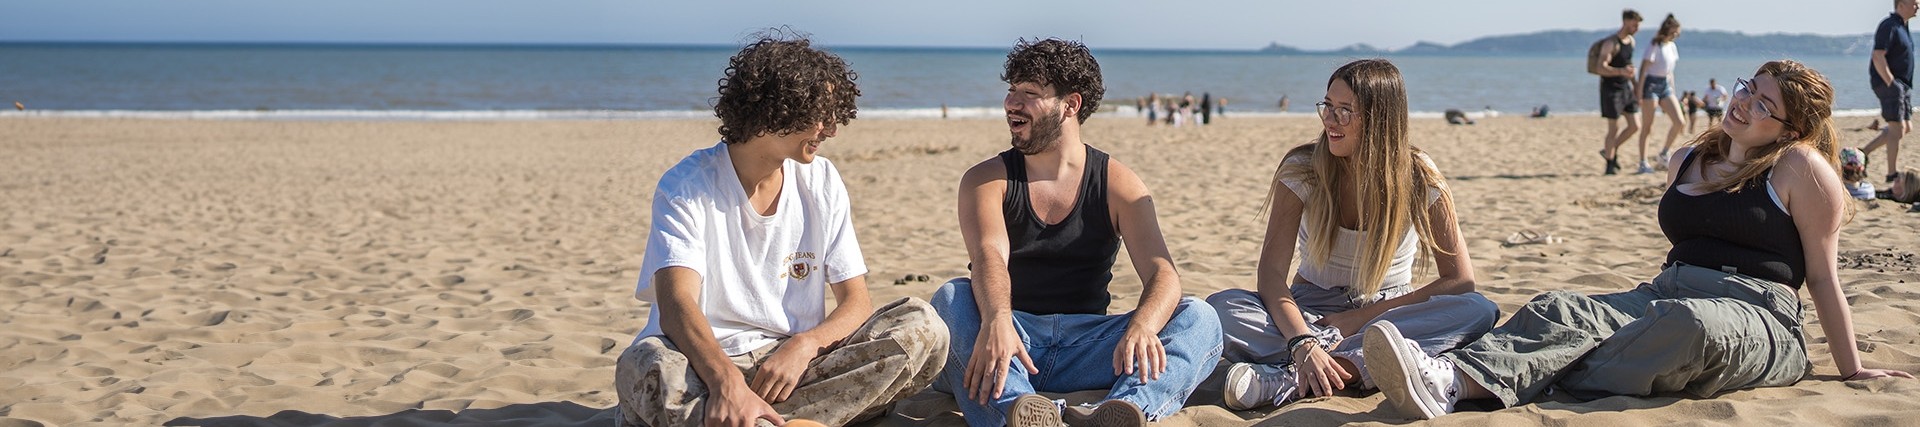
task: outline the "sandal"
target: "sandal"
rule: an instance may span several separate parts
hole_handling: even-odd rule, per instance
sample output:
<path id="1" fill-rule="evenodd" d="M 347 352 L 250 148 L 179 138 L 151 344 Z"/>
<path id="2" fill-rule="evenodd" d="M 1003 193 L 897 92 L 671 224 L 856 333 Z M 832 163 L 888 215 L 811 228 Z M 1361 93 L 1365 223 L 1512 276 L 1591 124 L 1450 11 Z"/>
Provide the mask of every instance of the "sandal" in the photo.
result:
<path id="1" fill-rule="evenodd" d="M 1563 239 L 1547 234 L 1539 233 L 1532 230 L 1522 230 L 1509 235 L 1502 243 L 1503 247 L 1509 247 L 1536 244 L 1550 244 L 1562 242 Z"/>

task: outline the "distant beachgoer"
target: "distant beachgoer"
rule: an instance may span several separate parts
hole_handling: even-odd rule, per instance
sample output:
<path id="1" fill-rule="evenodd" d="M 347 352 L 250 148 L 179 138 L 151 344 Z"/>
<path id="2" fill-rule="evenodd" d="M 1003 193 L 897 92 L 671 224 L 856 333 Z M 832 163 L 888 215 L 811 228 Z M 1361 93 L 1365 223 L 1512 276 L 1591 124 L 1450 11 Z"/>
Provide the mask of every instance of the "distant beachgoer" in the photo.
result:
<path id="1" fill-rule="evenodd" d="M 1692 134 L 1695 126 L 1699 122 L 1696 118 L 1699 109 L 1700 101 L 1694 91 L 1684 91 L 1680 100 L 1680 104 L 1684 106 L 1687 125 L 1687 133 Z"/>
<path id="2" fill-rule="evenodd" d="M 1499 316 L 1499 307 L 1475 291 L 1474 270 L 1444 177 L 1426 153 L 1411 144 L 1407 129 L 1406 90 L 1398 69 L 1387 60 L 1371 59 L 1348 63 L 1332 73 L 1325 101 L 1316 105 L 1323 128 L 1316 141 L 1288 150 L 1276 172 L 1267 197 L 1270 208 L 1253 289 L 1227 289 L 1206 299 L 1218 312 L 1225 337 L 1222 357 L 1233 364 L 1225 375 L 1223 399 L 1232 410 L 1284 404 L 1302 397 L 1332 395 L 1338 388 L 1371 388 L 1369 360 L 1358 332 L 1372 322 L 1389 321 L 1408 326 L 1409 335 L 1436 354 L 1490 331 Z M 1438 273 L 1427 283 L 1415 284 L 1415 264 L 1435 265 Z"/>
<path id="3" fill-rule="evenodd" d="M 1216 106 L 1216 114 L 1222 116 L 1226 115 L 1228 100 L 1225 96 L 1218 99 Z"/>
<path id="4" fill-rule="evenodd" d="M 1856 148 L 1848 147 L 1840 150 L 1839 155 L 1841 166 L 1840 172 L 1843 185 L 1855 199 L 1869 200 L 1874 199 L 1876 194 L 1874 185 L 1867 178 L 1868 174 L 1866 170 L 1866 153 Z"/>
<path id="5" fill-rule="evenodd" d="M 1827 352 L 1819 358 L 1829 361 L 1842 382 L 1914 377 L 1905 371 L 1864 367 L 1843 284 L 1837 274 L 1839 233 L 1853 212 L 1835 169 L 1839 141 L 1831 118 L 1834 89 L 1817 71 L 1792 61 L 1774 61 L 1761 66 L 1751 82 L 1737 85 L 1727 123 L 1707 130 L 1674 155 L 1657 211 L 1659 229 L 1672 244 L 1659 275 L 1629 290 L 1596 296 L 1556 290 L 1536 296 L 1494 330 L 1455 350 L 1429 357 L 1425 343 L 1403 338 L 1405 326 L 1378 321 L 1364 331 L 1364 353 L 1388 410 L 1403 416 L 1430 419 L 1452 412 L 1461 399 L 1492 399 L 1505 408 L 1541 401 L 1550 396 L 1587 400 L 1612 396 L 1685 395 L 1710 397 L 1737 390 L 1792 385 L 1813 376 L 1805 319 L 1816 318 Z M 1862 392 L 1913 386 L 1883 382 L 1879 385 L 1848 385 Z M 1816 316 L 1805 316 L 1802 290 L 1812 301 Z"/>
<path id="6" fill-rule="evenodd" d="M 1176 124 L 1177 127 L 1182 124 L 1189 125 L 1198 125 L 1199 123 L 1195 121 L 1194 115 L 1197 104 L 1197 99 L 1189 92 L 1185 92 L 1179 104 L 1179 120 Z"/>
<path id="7" fill-rule="evenodd" d="M 1529 115 L 1530 118 L 1545 118 L 1549 117 L 1550 111 L 1549 105 L 1543 104 L 1542 105 L 1535 107 Z"/>
<path id="8" fill-rule="evenodd" d="M 1599 56 L 1602 60 L 1592 72 L 1600 76 L 1600 110 L 1602 117 L 1607 118 L 1608 128 L 1600 155 L 1606 163 L 1604 175 L 1615 175 L 1619 168 L 1617 148 L 1638 131 L 1639 127 L 1635 114 L 1639 112 L 1638 95 L 1634 94 L 1636 69 L 1632 62 L 1635 41 L 1633 36 L 1638 30 L 1642 20 L 1641 15 L 1629 8 L 1622 12 L 1621 29 L 1601 42 Z M 1626 124 L 1625 128 L 1619 127 L 1619 121 L 1624 117 Z M 1641 154 L 1644 159 L 1644 146 Z"/>
<path id="9" fill-rule="evenodd" d="M 1154 126 L 1158 121 L 1161 99 L 1157 93 L 1150 93 L 1146 106 L 1147 122 L 1147 126 Z"/>
<path id="10" fill-rule="evenodd" d="M 1656 170 L 1650 165 L 1647 155 L 1647 140 L 1651 134 L 1655 109 L 1663 110 L 1671 121 L 1665 144 L 1657 156 L 1652 158 L 1653 164 L 1665 164 L 1672 146 L 1681 134 L 1686 124 L 1681 105 L 1673 89 L 1675 67 L 1679 58 L 1675 39 L 1680 35 L 1681 25 L 1674 15 L 1668 13 L 1643 58 L 1641 72 L 1641 114 L 1644 125 L 1639 132 L 1640 163 L 1637 173 L 1641 174 L 1652 173 Z"/>
<path id="11" fill-rule="evenodd" d="M 943 102 L 940 107 L 941 117 L 943 120 L 949 118 L 949 113 L 947 104 Z"/>
<path id="12" fill-rule="evenodd" d="M 1283 96 L 1279 99 L 1278 104 L 1278 109 L 1282 112 L 1288 111 L 1290 105 L 1290 101 L 1287 95 L 1283 94 Z"/>
<path id="13" fill-rule="evenodd" d="M 1702 97 L 1704 108 L 1707 114 L 1709 127 L 1717 126 L 1721 120 L 1724 110 L 1728 94 L 1727 90 L 1717 83 L 1717 79 L 1710 79 L 1708 87 Z"/>
<path id="14" fill-rule="evenodd" d="M 1451 125 L 1472 125 L 1476 123 L 1466 115 L 1462 110 L 1456 109 L 1447 109 L 1444 113 L 1445 120 Z"/>
<path id="15" fill-rule="evenodd" d="M 1871 87 L 1881 103 L 1881 116 L 1886 122 L 1879 135 L 1863 148 L 1864 153 L 1871 154 L 1883 145 L 1887 148 L 1887 181 L 1893 181 L 1899 168 L 1900 142 L 1905 134 L 1911 131 L 1912 104 L 1910 95 L 1913 81 L 1914 45 L 1908 26 L 1909 22 L 1920 8 L 1919 0 L 1895 0 L 1895 10 L 1880 23 L 1874 37 L 1873 51 L 1871 57 L 1870 79 Z"/>
<path id="16" fill-rule="evenodd" d="M 948 333 L 929 303 L 909 296 L 875 308 L 868 297 L 865 263 L 852 225 L 847 190 L 834 164 L 814 152 L 856 115 L 854 74 L 840 57 L 813 48 L 807 38 L 767 34 L 730 57 L 714 108 L 722 141 L 692 153 L 663 174 L 653 194 L 650 224 L 634 297 L 652 304 L 645 327 L 616 361 L 617 424 L 655 426 L 784 424 L 784 419 L 807 418 L 829 425 L 845 425 L 881 415 L 896 401 L 928 387 L 947 359 Z M 836 304 L 827 309 L 828 290 Z"/>
<path id="17" fill-rule="evenodd" d="M 1198 108 L 1201 117 L 1200 124 L 1210 125 L 1213 113 L 1214 101 L 1209 92 L 1203 92 Z"/>
<path id="18" fill-rule="evenodd" d="M 1165 112 L 1164 123 L 1168 125 L 1177 125 L 1179 121 L 1179 107 L 1177 103 L 1171 95 L 1163 99 L 1163 109 Z"/>
<path id="19" fill-rule="evenodd" d="M 1884 193 L 1885 198 L 1901 203 L 1915 203 L 1920 202 L 1920 172 L 1913 169 L 1908 169 L 1897 174 L 1891 181 L 1888 192 Z"/>

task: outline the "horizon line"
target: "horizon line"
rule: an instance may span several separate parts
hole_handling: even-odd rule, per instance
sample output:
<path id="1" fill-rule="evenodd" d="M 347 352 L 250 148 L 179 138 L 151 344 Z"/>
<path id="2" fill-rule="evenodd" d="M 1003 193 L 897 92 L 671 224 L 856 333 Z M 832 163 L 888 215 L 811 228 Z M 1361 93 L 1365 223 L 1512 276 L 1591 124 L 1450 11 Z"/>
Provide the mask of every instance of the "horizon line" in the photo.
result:
<path id="1" fill-rule="evenodd" d="M 459 41 L 332 41 L 310 40 L 266 41 L 171 40 L 44 40 L 0 40 L 0 45 L 123 45 L 127 46 L 154 45 L 247 46 L 372 47 L 462 47 L 485 48 L 534 48 L 541 47 L 564 48 L 739 48 L 739 44 L 721 43 L 596 42 L 592 41 L 568 42 Z M 1381 48 L 1370 43 L 1358 42 L 1338 47 L 1322 49 L 1305 48 L 1270 40 L 1263 45 L 1247 48 L 1116 47 L 1089 48 L 1096 51 L 1138 52 L 1225 53 L 1260 53 L 1265 49 L 1276 45 L 1299 50 L 1303 53 L 1339 53 L 1343 50 L 1365 46 L 1392 52 L 1426 44 L 1451 47 L 1481 39 L 1568 31 L 1579 32 L 1604 31 L 1608 28 L 1587 29 L 1559 28 L 1520 33 L 1485 35 L 1454 43 L 1444 43 L 1422 40 L 1398 48 Z M 842 44 L 821 44 L 830 49 L 838 48 L 872 50 L 907 49 L 968 51 L 979 50 L 1005 50 L 1005 46 L 931 45 Z M 1699 29 L 1693 31 L 1712 31 L 1754 36 L 1781 35 L 1796 36 L 1847 37 L 1871 36 L 1871 33 L 1847 34 L 1834 34 L 1777 32 L 1751 33 L 1735 30 Z"/>

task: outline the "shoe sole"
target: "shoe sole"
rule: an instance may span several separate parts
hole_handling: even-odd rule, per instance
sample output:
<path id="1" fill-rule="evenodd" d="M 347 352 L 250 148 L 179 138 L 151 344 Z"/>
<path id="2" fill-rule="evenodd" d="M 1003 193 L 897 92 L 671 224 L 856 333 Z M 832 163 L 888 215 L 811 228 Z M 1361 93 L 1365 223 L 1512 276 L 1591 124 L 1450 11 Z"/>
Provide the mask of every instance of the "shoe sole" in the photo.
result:
<path id="1" fill-rule="evenodd" d="M 1016 399 L 1009 411 L 1007 422 L 1007 427 L 1064 427 L 1066 423 L 1062 421 L 1060 409 L 1054 402 L 1039 395 L 1028 394 Z"/>
<path id="2" fill-rule="evenodd" d="M 1244 363 L 1235 363 L 1229 369 L 1223 391 L 1223 401 L 1226 407 L 1235 410 L 1245 410 L 1257 407 L 1262 402 L 1243 402 L 1235 398 L 1233 390 L 1245 390 L 1249 385 L 1242 382 L 1251 380 L 1252 374 L 1247 371 L 1252 371 L 1252 366 Z"/>
<path id="3" fill-rule="evenodd" d="M 1413 355 L 1406 354 L 1407 348 L 1399 344 L 1405 338 L 1387 322 L 1378 322 L 1369 326 L 1364 335 L 1363 347 L 1376 384 L 1387 399 L 1389 406 L 1400 414 L 1416 416 L 1421 419 L 1430 420 L 1442 415 L 1437 408 L 1431 408 L 1421 402 L 1436 401 L 1423 385 Z"/>
<path id="4" fill-rule="evenodd" d="M 1077 426 L 1122 427 L 1142 427 L 1146 425 L 1147 421 L 1143 410 L 1131 403 L 1123 400 L 1107 400 L 1085 414 L 1077 413 L 1082 408 L 1072 408 L 1068 410 L 1066 420 L 1068 425 Z"/>

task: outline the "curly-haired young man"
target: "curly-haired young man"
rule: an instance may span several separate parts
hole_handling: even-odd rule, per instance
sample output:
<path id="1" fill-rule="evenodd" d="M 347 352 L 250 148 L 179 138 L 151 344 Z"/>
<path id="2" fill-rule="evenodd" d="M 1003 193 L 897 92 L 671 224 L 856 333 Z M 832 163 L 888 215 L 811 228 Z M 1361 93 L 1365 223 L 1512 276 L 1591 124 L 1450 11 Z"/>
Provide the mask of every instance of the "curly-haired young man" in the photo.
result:
<path id="1" fill-rule="evenodd" d="M 875 309 L 867 295 L 863 255 L 854 233 L 845 185 L 831 161 L 815 156 L 822 143 L 856 115 L 854 74 L 838 56 L 812 48 L 808 39 L 764 36 L 730 58 L 715 106 L 722 141 L 683 159 L 661 177 L 652 200 L 651 224 L 635 297 L 654 304 L 644 329 L 618 360 L 615 385 L 620 399 L 619 422 L 631 425 L 671 426 L 692 425 L 752 426 L 762 420 L 778 425 L 793 417 L 841 426 L 884 413 L 893 401 L 916 393 L 931 383 L 944 362 L 948 333 L 926 302 L 906 297 Z M 830 288 L 838 305 L 827 311 L 824 292 Z"/>
<path id="2" fill-rule="evenodd" d="M 1179 279 L 1158 225 L 1148 187 L 1129 167 L 1081 141 L 1081 126 L 1097 109 L 1104 91 L 1098 64 L 1085 46 L 1076 42 L 1050 39 L 1018 43 L 1008 57 L 1002 79 L 1010 85 L 1003 102 L 1013 147 L 967 170 L 959 186 L 959 220 L 971 264 L 971 276 L 952 279 L 935 292 L 932 303 L 951 332 L 951 350 L 936 388 L 953 393 L 970 426 L 1058 426 L 1064 421 L 1071 425 L 1133 426 L 1174 413 L 1216 364 L 1223 344 L 1219 320 L 1211 306 L 1195 298 L 1181 298 Z M 1124 242 L 1144 286 L 1136 311 L 1108 316 L 1110 271 Z M 1062 409 L 1035 392 L 1066 392 L 1109 388 L 1110 392 L 1100 404 Z"/>

